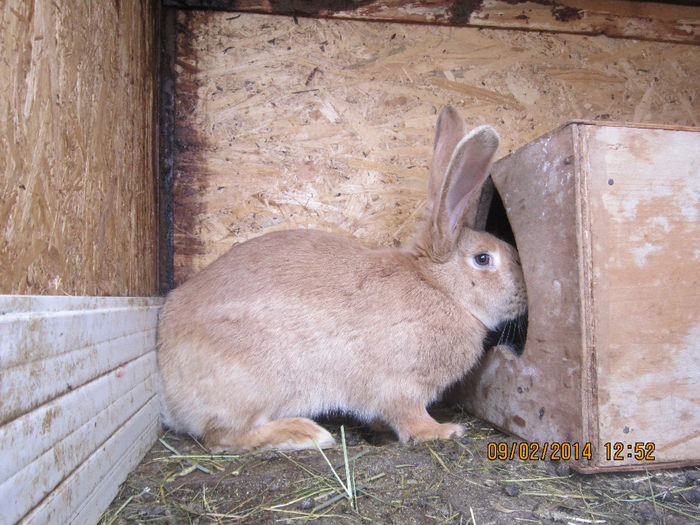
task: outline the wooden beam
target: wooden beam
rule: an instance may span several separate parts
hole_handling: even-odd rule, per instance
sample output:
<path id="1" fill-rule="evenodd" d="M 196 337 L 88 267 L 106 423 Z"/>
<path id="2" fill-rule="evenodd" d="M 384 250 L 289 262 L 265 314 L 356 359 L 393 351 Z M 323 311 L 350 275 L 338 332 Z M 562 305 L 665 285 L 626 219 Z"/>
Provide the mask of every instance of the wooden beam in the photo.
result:
<path id="1" fill-rule="evenodd" d="M 159 93 L 159 155 L 157 192 L 158 234 L 158 290 L 163 296 L 174 287 L 173 268 L 174 249 L 173 244 L 173 203 L 172 188 L 174 177 L 173 152 L 175 136 L 175 90 L 176 32 L 175 25 L 176 9 L 162 9 L 160 33 L 161 50 L 160 58 Z"/>
<path id="2" fill-rule="evenodd" d="M 206 9 L 378 21 L 500 28 L 610 36 L 610 37 L 696 44 L 700 44 L 700 7 L 653 2 L 592 0 L 531 0 L 444 0 L 407 2 L 403 0 L 335 0 L 330 2 L 321 0 L 164 0 L 164 6 L 186 9 Z"/>

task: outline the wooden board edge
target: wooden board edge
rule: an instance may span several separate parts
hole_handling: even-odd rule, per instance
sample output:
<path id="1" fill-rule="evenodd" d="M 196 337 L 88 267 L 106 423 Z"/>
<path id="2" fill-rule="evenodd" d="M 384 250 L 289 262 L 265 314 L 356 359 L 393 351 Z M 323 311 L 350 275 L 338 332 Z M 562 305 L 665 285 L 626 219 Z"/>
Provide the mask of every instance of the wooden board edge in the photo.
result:
<path id="1" fill-rule="evenodd" d="M 651 129 L 660 130 L 679 131 L 700 132 L 700 127 L 650 123 L 636 122 L 623 122 L 613 121 L 576 119 L 565 122 L 560 128 L 572 125 L 580 125 L 604 127 L 618 127 L 642 129 Z"/>
<path id="2" fill-rule="evenodd" d="M 164 7 L 183 9 L 211 9 L 269 14 L 372 21 L 445 25 L 486 28 L 568 33 L 590 35 L 605 35 L 609 37 L 692 44 L 700 44 L 700 7 L 622 0 L 614 2 L 594 2 L 583 0 L 569 0 L 557 2 L 538 1 L 516 2 L 505 0 L 483 0 L 479 2 L 460 2 L 452 0 L 422 1 L 408 3 L 397 0 L 374 0 L 337 2 L 330 5 L 322 0 L 273 2 L 269 0 L 163 0 Z"/>
<path id="3" fill-rule="evenodd" d="M 30 313 L 35 314 L 53 312 L 60 312 L 80 310 L 96 310 L 122 308 L 135 308 L 158 307 L 162 305 L 164 301 L 162 297 L 141 296 L 123 297 L 101 296 L 72 296 L 50 295 L 26 295 L 0 294 L 0 316 L 18 313 Z"/>
<path id="4" fill-rule="evenodd" d="M 700 465 L 700 458 L 690 460 L 663 462 L 644 462 L 637 464 L 616 465 L 611 461 L 609 466 L 602 464 L 592 465 L 589 463 L 585 463 L 570 462 L 572 469 L 579 473 L 588 475 L 595 474 L 618 472 L 632 472 L 682 468 L 696 466 Z"/>
<path id="5" fill-rule="evenodd" d="M 596 356 L 596 330 L 594 312 L 595 295 L 593 282 L 592 239 L 590 208 L 590 184 L 586 161 L 588 154 L 586 135 L 582 132 L 580 124 L 572 123 L 570 127 L 574 153 L 574 167 L 576 194 L 576 242 L 578 247 L 579 273 L 579 295 L 582 327 L 581 338 L 581 421 L 584 442 L 592 444 L 592 456 L 597 459 L 601 453 L 599 449 L 598 398 Z"/>
<path id="6" fill-rule="evenodd" d="M 644 129 L 650 129 L 674 131 L 700 132 L 700 127 L 694 126 L 689 126 L 662 124 L 633 122 L 596 120 L 573 119 L 567 121 L 555 128 L 516 148 L 510 153 L 502 157 L 497 159 L 497 161 L 519 154 L 531 144 L 553 135 L 568 127 L 577 126 L 618 127 Z"/>

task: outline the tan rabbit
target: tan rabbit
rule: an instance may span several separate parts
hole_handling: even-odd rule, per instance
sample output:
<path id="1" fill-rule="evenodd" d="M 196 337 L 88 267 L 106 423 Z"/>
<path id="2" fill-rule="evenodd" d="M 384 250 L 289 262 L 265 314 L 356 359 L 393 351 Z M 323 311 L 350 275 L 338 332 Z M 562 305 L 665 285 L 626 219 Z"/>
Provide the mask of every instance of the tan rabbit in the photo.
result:
<path id="1" fill-rule="evenodd" d="M 346 412 L 368 422 L 379 420 L 391 426 L 401 441 L 459 437 L 464 429 L 457 424 L 438 424 L 425 408 L 468 371 L 481 356 L 486 335 L 506 321 L 526 312 L 526 293 L 517 254 L 511 246 L 486 233 L 462 227 L 466 214 L 477 199 L 500 141 L 495 131 L 486 125 L 467 133 L 466 123 L 450 105 L 441 112 L 437 125 L 425 220 L 410 247 L 398 249 L 370 249 L 349 238 L 313 230 L 292 230 L 267 234 L 239 244 L 169 295 L 160 315 L 158 356 L 164 389 L 165 423 L 174 430 L 200 435 L 211 450 L 246 451 L 257 447 L 296 449 L 332 445 L 333 436 L 309 418 L 333 412 Z"/>

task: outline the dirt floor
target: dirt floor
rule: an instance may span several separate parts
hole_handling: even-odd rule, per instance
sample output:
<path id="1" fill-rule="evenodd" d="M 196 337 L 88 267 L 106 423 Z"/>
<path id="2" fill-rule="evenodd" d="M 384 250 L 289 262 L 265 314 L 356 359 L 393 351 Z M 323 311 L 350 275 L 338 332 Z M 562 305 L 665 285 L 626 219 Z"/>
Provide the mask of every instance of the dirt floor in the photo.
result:
<path id="1" fill-rule="evenodd" d="M 135 523 L 300 523 L 465 524 L 548 523 L 587 524 L 687 524 L 700 522 L 700 468 L 585 475 L 572 471 L 566 463 L 549 461 L 489 460 L 489 444 L 518 442 L 467 414 L 441 408 L 433 413 L 439 421 L 461 421 L 468 429 L 466 436 L 452 441 L 400 444 L 390 434 L 377 434 L 349 421 L 331 421 L 324 424 L 338 438 L 338 445 L 332 449 L 283 452 L 268 451 L 241 455 L 212 455 L 192 437 L 165 433 L 121 487 L 118 495 L 100 521 L 101 525 Z M 346 438 L 346 447 L 342 447 L 341 424 Z"/>

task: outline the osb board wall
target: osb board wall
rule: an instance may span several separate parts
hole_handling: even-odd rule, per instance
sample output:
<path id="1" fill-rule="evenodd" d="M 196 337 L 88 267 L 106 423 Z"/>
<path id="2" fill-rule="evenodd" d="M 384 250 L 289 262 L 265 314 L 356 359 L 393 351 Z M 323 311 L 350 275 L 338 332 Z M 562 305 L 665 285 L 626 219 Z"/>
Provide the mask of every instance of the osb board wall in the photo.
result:
<path id="1" fill-rule="evenodd" d="M 154 182 L 154 134 L 157 61 L 157 1 L 130 0 L 93 2 L 9 0 L 0 4 L 0 116 L 0 294 L 151 295 L 156 291 L 156 240 Z"/>
<path id="2" fill-rule="evenodd" d="M 445 103 L 455 104 L 472 125 L 494 124 L 503 138 L 499 157 L 573 118 L 697 125 L 700 120 L 697 79 L 700 68 L 698 48 L 692 45 L 533 32 L 297 18 L 215 12 L 179 12 L 177 25 L 174 256 L 175 283 L 181 283 L 234 244 L 278 228 L 311 227 L 353 235 L 370 245 L 395 245 L 408 240 L 422 211 L 434 124 L 438 112 Z"/>

